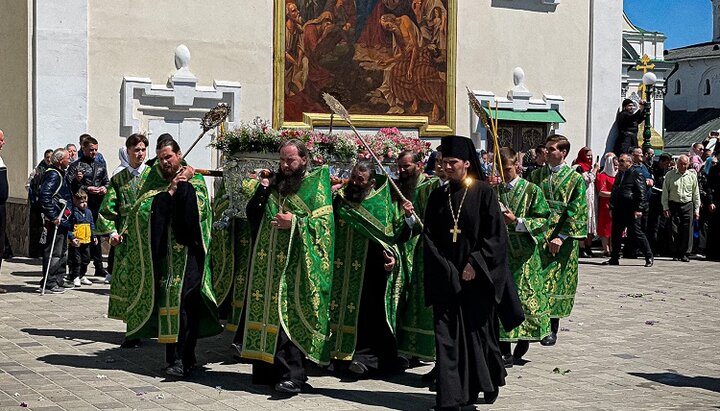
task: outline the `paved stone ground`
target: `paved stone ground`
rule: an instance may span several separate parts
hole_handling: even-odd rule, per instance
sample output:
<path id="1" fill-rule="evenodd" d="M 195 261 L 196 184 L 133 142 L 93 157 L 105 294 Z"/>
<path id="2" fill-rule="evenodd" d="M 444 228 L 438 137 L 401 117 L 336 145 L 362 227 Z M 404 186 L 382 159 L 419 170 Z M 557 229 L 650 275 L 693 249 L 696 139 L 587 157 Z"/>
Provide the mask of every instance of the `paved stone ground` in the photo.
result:
<path id="1" fill-rule="evenodd" d="M 130 409 L 235 410 L 317 409 L 340 410 L 371 409 L 422 410 L 434 406 L 434 395 L 419 381 L 419 375 L 430 370 L 426 365 L 385 381 L 347 382 L 316 369 L 311 372 L 312 391 L 289 399 L 277 398 L 269 388 L 250 384 L 250 365 L 236 363 L 229 351 L 230 333 L 199 341 L 198 352 L 203 369 L 188 381 L 168 380 L 161 372 L 165 349 L 152 341 L 136 349 L 121 350 L 123 323 L 105 318 L 108 286 L 96 285 L 44 297 L 35 292 L 40 275 L 36 260 L 16 260 L 3 263 L 0 282 L 11 291 L 0 296 L 0 409 L 17 410 L 25 404 L 32 410 Z M 562 321 L 558 345 L 551 347 L 531 346 L 527 364 L 510 369 L 507 384 L 495 405 L 477 405 L 477 409 L 520 409 L 525 410 L 574 409 L 720 409 L 720 357 L 717 352 L 720 335 L 720 264 L 701 261 L 686 263 L 659 260 L 651 270 L 642 267 L 641 260 L 623 261 L 624 266 L 610 268 L 597 265 L 602 260 L 592 259 L 581 266 L 581 280 L 573 317 Z"/>

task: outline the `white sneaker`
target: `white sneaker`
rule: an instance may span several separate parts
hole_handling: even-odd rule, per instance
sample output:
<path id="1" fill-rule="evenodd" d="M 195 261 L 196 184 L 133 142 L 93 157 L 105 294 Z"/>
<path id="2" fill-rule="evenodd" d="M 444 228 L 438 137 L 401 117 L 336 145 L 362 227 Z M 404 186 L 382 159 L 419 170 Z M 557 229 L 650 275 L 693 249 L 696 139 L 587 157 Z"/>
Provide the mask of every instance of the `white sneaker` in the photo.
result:
<path id="1" fill-rule="evenodd" d="M 80 283 L 84 285 L 93 285 L 93 282 L 87 278 L 86 277 L 82 277 L 80 280 Z"/>
<path id="2" fill-rule="evenodd" d="M 104 284 L 110 284 L 111 282 L 112 276 L 111 274 L 107 274 L 104 281 Z"/>
<path id="3" fill-rule="evenodd" d="M 81 282 L 80 278 L 75 278 L 73 281 L 73 285 L 76 287 L 81 287 Z"/>

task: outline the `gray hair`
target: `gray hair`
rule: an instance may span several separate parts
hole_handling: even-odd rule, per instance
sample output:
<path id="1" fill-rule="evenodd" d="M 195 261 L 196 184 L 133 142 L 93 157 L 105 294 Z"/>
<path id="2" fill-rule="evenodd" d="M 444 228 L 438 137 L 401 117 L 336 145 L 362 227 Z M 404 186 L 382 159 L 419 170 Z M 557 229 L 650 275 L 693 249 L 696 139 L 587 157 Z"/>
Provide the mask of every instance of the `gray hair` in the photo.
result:
<path id="1" fill-rule="evenodd" d="M 66 149 L 62 148 L 57 148 L 53 153 L 51 159 L 52 164 L 55 165 L 59 164 L 65 157 L 68 153 Z"/>

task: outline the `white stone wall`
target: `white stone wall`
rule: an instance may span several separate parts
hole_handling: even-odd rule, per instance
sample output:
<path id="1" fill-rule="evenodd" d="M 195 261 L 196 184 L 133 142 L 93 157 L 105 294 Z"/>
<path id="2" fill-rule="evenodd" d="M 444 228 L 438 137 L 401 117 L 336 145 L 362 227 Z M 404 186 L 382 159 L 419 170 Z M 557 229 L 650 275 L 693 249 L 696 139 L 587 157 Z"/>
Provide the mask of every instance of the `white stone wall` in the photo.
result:
<path id="1" fill-rule="evenodd" d="M 591 148 L 594 154 L 602 156 L 605 150 L 607 138 L 611 135 L 620 96 L 619 89 L 622 71 L 622 27 L 623 19 L 622 2 L 611 2 L 599 0 L 592 0 L 591 5 L 592 30 L 591 37 L 591 57 L 589 81 L 588 124 L 588 132 L 585 144 Z"/>
<path id="2" fill-rule="evenodd" d="M 198 77 L 198 86 L 212 86 L 213 80 L 236 81 L 242 84 L 243 94 L 241 118 L 248 121 L 257 116 L 271 118 L 272 109 L 273 19 L 273 8 L 271 0 L 255 1 L 222 0 L 211 2 L 202 2 L 186 0 L 160 0 L 147 3 L 128 0 L 89 3 L 90 104 L 88 130 L 100 139 L 101 151 L 106 152 L 110 164 L 117 164 L 116 149 L 124 143 L 124 138 L 120 136 L 120 90 L 124 76 L 147 77 L 154 83 L 165 83 L 175 70 L 173 64 L 175 47 L 184 43 L 192 52 L 191 70 Z"/>
<path id="3" fill-rule="evenodd" d="M 36 123 L 35 149 L 33 155 L 33 163 L 39 163 L 45 150 L 64 146 L 68 143 L 78 144 L 78 137 L 87 131 L 88 105 L 88 37 L 87 32 L 88 0 L 64 0 L 60 2 L 52 1 L 35 1 L 36 56 L 35 69 L 35 99 L 34 103 Z"/>
<path id="4" fill-rule="evenodd" d="M 678 70 L 671 76 L 668 82 L 669 86 L 669 90 L 666 96 L 665 104 L 670 110 L 695 111 L 705 108 L 716 108 L 720 107 L 720 58 L 693 60 L 679 62 Z M 705 79 L 710 80 L 711 90 L 711 94 L 705 96 Z M 676 86 L 676 80 L 680 80 L 681 84 L 681 94 L 675 94 Z"/>

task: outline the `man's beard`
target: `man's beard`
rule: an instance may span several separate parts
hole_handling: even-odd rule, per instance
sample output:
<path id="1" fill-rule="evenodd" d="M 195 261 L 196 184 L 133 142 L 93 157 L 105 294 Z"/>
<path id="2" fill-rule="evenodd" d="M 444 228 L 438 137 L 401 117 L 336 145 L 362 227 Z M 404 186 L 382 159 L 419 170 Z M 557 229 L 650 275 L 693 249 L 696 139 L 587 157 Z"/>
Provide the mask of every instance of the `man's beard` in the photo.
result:
<path id="1" fill-rule="evenodd" d="M 302 167 L 290 174 L 291 175 L 286 175 L 280 170 L 277 172 L 275 180 L 275 185 L 280 195 L 285 196 L 296 194 L 299 190 L 301 186 L 304 176 L 305 172 L 305 167 Z"/>
<path id="2" fill-rule="evenodd" d="M 368 185 L 367 187 L 363 187 L 355 184 L 348 184 L 344 189 L 344 193 L 345 199 L 351 202 L 356 203 L 361 203 L 369 194 L 372 188 L 372 185 Z"/>
<path id="3" fill-rule="evenodd" d="M 169 181 L 173 179 L 177 173 L 177 171 L 181 168 L 177 167 L 177 168 L 173 167 L 168 169 L 169 168 L 160 167 L 161 175 L 162 175 L 164 179 Z"/>
<path id="4" fill-rule="evenodd" d="M 399 173 L 398 186 L 402 194 L 407 200 L 412 201 L 415 196 L 415 192 L 418 182 L 418 176 L 413 174 L 409 174 Z M 401 200 L 397 193 L 393 190 L 393 199 L 396 201 Z"/>

